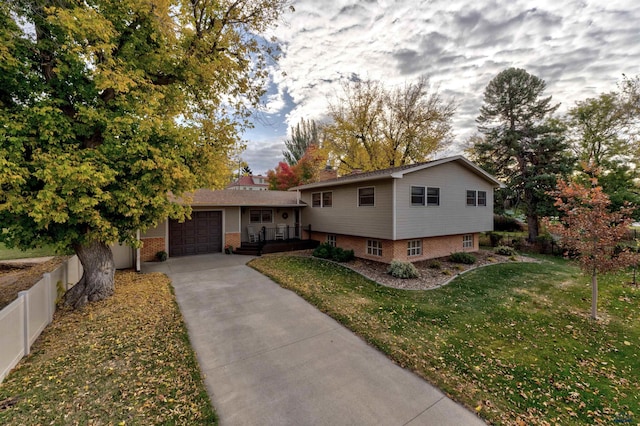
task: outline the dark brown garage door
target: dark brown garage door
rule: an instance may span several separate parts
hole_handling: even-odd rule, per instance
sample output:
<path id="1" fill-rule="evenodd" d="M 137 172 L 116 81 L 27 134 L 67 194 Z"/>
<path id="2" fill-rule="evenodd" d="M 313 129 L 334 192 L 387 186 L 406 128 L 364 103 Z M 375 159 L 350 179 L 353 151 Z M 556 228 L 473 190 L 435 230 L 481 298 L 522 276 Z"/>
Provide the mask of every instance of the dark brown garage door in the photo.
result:
<path id="1" fill-rule="evenodd" d="M 169 255 L 173 257 L 219 252 L 222 252 L 222 216 L 221 212 L 211 212 L 195 211 L 191 213 L 192 219 L 181 223 L 176 220 L 170 220 L 169 227 Z"/>

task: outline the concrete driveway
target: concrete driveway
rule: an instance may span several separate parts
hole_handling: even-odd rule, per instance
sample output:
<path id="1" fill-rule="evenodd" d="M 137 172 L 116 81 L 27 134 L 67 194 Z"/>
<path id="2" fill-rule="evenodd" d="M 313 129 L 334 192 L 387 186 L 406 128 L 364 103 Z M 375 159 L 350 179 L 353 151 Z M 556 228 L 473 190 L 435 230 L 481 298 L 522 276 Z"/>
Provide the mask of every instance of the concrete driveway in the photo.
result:
<path id="1" fill-rule="evenodd" d="M 331 318 L 322 313 L 289 290 L 283 289 L 269 279 L 245 265 L 250 256 L 214 254 L 170 259 L 166 262 L 144 264 L 143 272 L 162 271 L 170 277 L 213 404 L 223 425 L 483 425 L 481 420 L 417 376 L 401 368 Z"/>

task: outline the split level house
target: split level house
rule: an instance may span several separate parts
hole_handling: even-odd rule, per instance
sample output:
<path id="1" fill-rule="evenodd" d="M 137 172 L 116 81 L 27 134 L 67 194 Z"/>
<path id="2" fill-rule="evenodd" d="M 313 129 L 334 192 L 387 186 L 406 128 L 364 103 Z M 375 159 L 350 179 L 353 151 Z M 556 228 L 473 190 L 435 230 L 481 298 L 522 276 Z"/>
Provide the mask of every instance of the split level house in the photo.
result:
<path id="1" fill-rule="evenodd" d="M 439 257 L 462 251 L 478 251 L 478 234 L 493 229 L 493 203 L 494 189 L 502 187 L 499 181 L 462 156 L 456 156 L 433 161 L 365 173 L 356 173 L 334 179 L 293 188 L 299 195 L 300 200 L 307 205 L 302 215 L 302 227 L 310 230 L 310 238 L 346 249 L 352 249 L 357 257 L 389 263 L 393 260 L 415 261 Z"/>
<path id="2" fill-rule="evenodd" d="M 357 173 L 296 187 L 286 191 L 199 190 L 185 197 L 193 208 L 191 218 L 182 222 L 169 219 L 141 234 L 142 247 L 134 257 L 142 261 L 153 260 L 158 251 L 165 251 L 171 257 L 221 252 L 225 246 L 241 247 L 256 244 L 281 244 L 283 251 L 289 247 L 284 242 L 307 241 L 324 242 L 346 249 L 352 249 L 357 257 L 389 263 L 393 260 L 416 261 L 439 257 L 462 251 L 477 251 L 479 234 L 493 229 L 493 191 L 502 186 L 499 181 L 462 156 L 455 156 L 428 162 L 370 172 Z"/>

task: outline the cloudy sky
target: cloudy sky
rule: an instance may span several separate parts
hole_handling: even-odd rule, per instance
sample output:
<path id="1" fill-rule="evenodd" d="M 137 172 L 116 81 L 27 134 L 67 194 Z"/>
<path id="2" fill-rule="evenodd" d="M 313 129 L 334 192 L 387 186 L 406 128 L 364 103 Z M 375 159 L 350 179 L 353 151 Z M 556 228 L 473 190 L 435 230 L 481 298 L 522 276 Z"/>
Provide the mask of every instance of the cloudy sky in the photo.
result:
<path id="1" fill-rule="evenodd" d="M 284 22 L 273 32 L 281 42 L 282 54 L 280 61 L 271 73 L 272 80 L 264 112 L 256 116 L 256 128 L 244 135 L 249 145 L 242 156 L 256 174 L 272 169 L 281 161 L 288 130 L 302 118 L 324 121 L 329 99 L 341 92 L 340 82 L 354 76 L 382 81 L 390 87 L 414 80 L 420 75 L 426 75 L 445 97 L 452 97 L 459 103 L 453 126 L 457 141 L 462 142 L 475 131 L 475 121 L 486 85 L 498 73 L 508 67 L 521 67 L 546 81 L 548 95 L 561 104 L 560 113 L 579 100 L 615 89 L 623 74 L 634 76 L 640 74 L 640 1 L 636 0 L 473 0 L 392 1 L 378 0 L 298 0 L 293 3 L 296 12 L 286 15 Z M 460 154 L 460 146 L 452 146 L 444 155 Z"/>

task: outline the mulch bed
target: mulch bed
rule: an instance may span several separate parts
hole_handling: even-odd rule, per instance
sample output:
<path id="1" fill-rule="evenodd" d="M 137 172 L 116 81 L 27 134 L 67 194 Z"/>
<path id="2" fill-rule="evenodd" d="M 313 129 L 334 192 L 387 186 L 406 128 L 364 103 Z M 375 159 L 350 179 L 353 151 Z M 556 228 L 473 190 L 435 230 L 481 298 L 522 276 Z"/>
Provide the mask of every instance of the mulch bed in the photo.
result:
<path id="1" fill-rule="evenodd" d="M 437 288 L 447 283 L 461 273 L 486 265 L 511 262 L 536 262 L 536 260 L 525 256 L 507 256 L 499 255 L 492 251 L 482 250 L 472 253 L 477 259 L 475 263 L 470 265 L 451 262 L 448 257 L 419 261 L 414 263 L 420 274 L 419 278 L 409 279 L 396 278 L 386 272 L 389 265 L 379 262 L 359 259 L 343 264 L 346 266 L 382 285 L 401 289 L 416 290 L 425 290 Z"/>
<path id="2" fill-rule="evenodd" d="M 439 258 L 415 262 L 414 264 L 420 273 L 420 277 L 413 279 L 403 279 L 394 277 L 386 272 L 390 265 L 384 263 L 358 258 L 352 261 L 341 264 L 382 285 L 401 289 L 414 290 L 425 290 L 434 289 L 446 284 L 460 273 L 486 265 L 511 262 L 536 262 L 538 260 L 524 256 L 503 256 L 489 250 L 482 250 L 472 253 L 477 259 L 474 264 L 469 265 L 451 262 L 448 256 Z M 312 250 L 293 252 L 299 256 L 312 256 Z M 275 254 L 273 255 L 291 255 L 291 252 Z"/>

